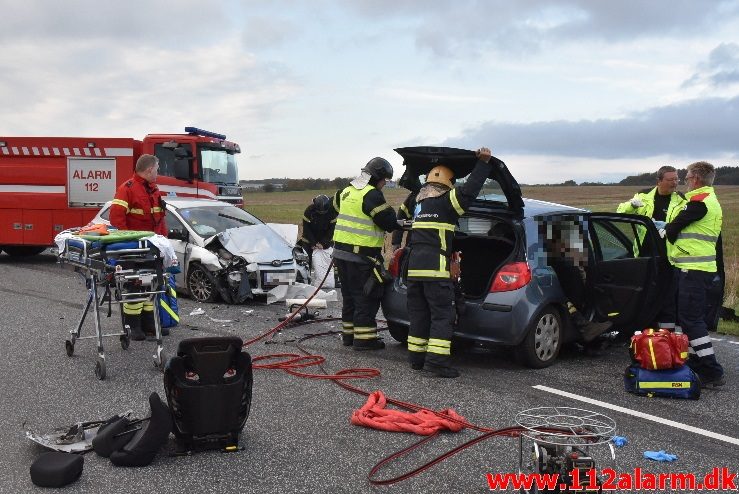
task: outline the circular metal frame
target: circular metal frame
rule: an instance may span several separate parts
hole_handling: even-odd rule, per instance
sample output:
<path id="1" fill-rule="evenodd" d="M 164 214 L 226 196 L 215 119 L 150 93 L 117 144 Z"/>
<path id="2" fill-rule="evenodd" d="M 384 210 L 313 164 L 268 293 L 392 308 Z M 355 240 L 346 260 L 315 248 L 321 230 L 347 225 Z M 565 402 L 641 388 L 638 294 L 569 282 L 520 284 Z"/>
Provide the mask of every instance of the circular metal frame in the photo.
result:
<path id="1" fill-rule="evenodd" d="M 589 446 L 607 443 L 612 439 L 616 429 L 616 422 L 609 417 L 600 413 L 588 410 L 568 407 L 538 407 L 525 410 L 516 415 L 515 420 L 518 425 L 527 430 L 520 435 L 536 442 L 555 445 L 568 446 L 575 446 L 582 445 Z"/>

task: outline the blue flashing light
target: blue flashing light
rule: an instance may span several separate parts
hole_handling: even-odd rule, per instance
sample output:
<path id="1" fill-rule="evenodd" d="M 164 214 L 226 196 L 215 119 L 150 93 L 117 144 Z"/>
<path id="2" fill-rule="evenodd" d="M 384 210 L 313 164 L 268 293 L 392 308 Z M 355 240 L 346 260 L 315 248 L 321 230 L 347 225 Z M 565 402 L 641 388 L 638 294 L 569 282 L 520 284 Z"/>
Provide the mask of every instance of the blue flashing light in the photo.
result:
<path id="1" fill-rule="evenodd" d="M 226 140 L 226 136 L 225 135 L 200 129 L 195 127 L 185 127 L 185 132 L 189 134 L 215 138 L 217 139 Z"/>

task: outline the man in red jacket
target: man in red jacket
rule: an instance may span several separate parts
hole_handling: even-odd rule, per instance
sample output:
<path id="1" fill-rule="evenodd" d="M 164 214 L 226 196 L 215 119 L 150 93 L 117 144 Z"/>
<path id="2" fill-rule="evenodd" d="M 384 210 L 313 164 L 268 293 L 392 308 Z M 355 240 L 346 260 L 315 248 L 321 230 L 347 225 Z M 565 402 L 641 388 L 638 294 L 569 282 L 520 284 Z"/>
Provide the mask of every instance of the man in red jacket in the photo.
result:
<path id="1" fill-rule="evenodd" d="M 165 208 L 161 198 L 162 194 L 155 184 L 159 168 L 158 159 L 154 155 L 142 154 L 137 161 L 134 175 L 117 189 L 110 211 L 110 221 L 113 226 L 121 230 L 151 231 L 166 237 L 168 231 L 165 220 Z M 154 316 L 154 304 L 151 302 L 123 303 L 124 323 L 130 327 L 131 339 L 136 340 L 144 340 L 147 333 L 154 334 L 155 329 Z"/>

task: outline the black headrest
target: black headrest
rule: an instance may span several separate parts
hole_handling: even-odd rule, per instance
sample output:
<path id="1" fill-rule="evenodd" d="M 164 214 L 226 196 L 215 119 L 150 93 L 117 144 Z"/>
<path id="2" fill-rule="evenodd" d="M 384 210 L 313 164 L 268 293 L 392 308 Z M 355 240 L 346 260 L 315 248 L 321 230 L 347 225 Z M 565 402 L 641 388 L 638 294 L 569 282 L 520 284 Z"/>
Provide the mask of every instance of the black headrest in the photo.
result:
<path id="1" fill-rule="evenodd" d="M 101 425 L 92 441 L 93 450 L 99 455 L 107 458 L 115 451 L 121 448 L 130 441 L 131 435 L 119 435 L 128 428 L 130 422 L 128 418 L 115 415 L 109 419 L 102 425 Z"/>
<path id="2" fill-rule="evenodd" d="M 82 456 L 70 453 L 54 451 L 44 453 L 37 458 L 30 467 L 30 474 L 32 482 L 37 486 L 46 487 L 62 487 L 76 480 L 82 474 L 84 460 Z"/>
<path id="3" fill-rule="evenodd" d="M 179 343 L 177 354 L 184 359 L 185 369 L 197 372 L 201 384 L 219 383 L 223 382 L 223 377 L 227 370 L 236 366 L 238 356 L 241 352 L 243 344 L 242 338 L 237 337 L 206 337 L 200 338 L 185 339 Z"/>

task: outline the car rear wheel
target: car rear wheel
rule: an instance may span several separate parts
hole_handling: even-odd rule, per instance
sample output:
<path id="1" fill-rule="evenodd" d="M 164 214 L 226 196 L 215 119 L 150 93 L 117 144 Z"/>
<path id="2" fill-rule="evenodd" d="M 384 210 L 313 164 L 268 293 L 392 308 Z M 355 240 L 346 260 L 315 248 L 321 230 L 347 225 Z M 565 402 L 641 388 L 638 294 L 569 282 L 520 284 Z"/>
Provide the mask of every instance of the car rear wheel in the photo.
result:
<path id="1" fill-rule="evenodd" d="M 214 302 L 218 300 L 218 295 L 216 287 L 212 277 L 200 264 L 192 264 L 188 272 L 187 279 L 187 285 L 191 298 L 199 302 Z"/>
<path id="2" fill-rule="evenodd" d="M 388 321 L 387 320 L 388 330 L 391 336 L 397 341 L 401 343 L 406 343 L 408 335 L 409 327 Z"/>
<path id="3" fill-rule="evenodd" d="M 556 359 L 562 346 L 563 338 L 563 329 L 559 313 L 554 307 L 548 307 L 532 320 L 526 336 L 522 343 L 517 348 L 518 359 L 525 365 L 533 368 L 543 368 L 552 365 Z"/>

